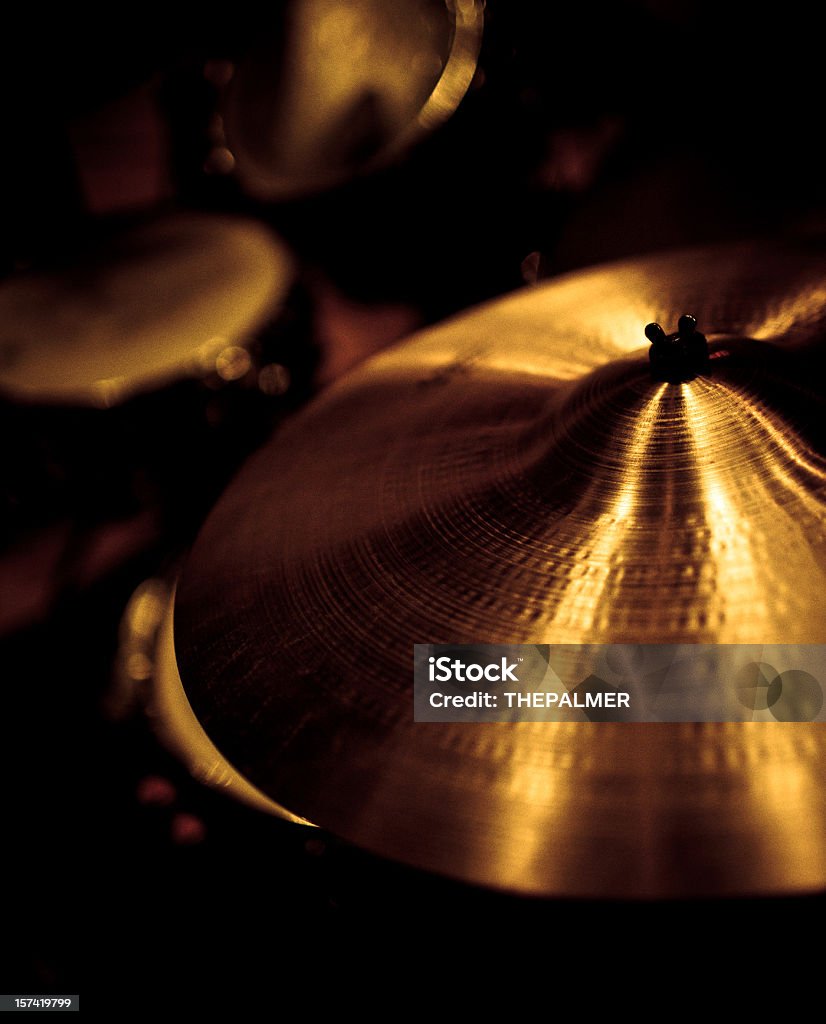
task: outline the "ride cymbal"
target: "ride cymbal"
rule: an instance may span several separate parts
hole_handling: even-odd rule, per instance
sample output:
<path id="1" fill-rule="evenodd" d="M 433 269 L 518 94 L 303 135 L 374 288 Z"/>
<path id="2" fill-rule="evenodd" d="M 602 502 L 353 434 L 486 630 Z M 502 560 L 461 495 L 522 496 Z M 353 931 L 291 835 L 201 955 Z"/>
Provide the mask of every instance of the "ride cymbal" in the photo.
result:
<path id="1" fill-rule="evenodd" d="M 325 393 L 252 459 L 209 518 L 183 573 L 176 605 L 176 649 L 185 691 L 211 740 L 244 776 L 289 810 L 379 854 L 475 883 L 547 895 L 652 896 L 794 891 L 826 885 L 826 733 L 818 724 L 413 723 L 411 646 L 415 643 L 826 643 L 826 525 L 822 382 L 826 260 L 758 244 L 651 257 L 580 273 L 507 297 L 427 331 L 381 356 Z M 678 384 L 656 379 L 650 370 L 643 327 L 652 319 L 668 325 L 693 312 L 710 343 L 708 371 Z"/>

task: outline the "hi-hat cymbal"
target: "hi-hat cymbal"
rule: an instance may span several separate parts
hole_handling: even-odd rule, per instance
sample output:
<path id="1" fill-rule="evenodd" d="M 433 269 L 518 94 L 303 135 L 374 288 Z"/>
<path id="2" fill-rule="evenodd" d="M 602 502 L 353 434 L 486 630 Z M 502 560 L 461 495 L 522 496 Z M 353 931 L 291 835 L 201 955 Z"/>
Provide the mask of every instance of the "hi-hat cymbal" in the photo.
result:
<path id="1" fill-rule="evenodd" d="M 377 358 L 329 390 L 254 457 L 211 514 L 183 573 L 176 606 L 176 648 L 185 690 L 212 741 L 246 778 L 289 810 L 379 854 L 476 883 L 544 895 L 635 896 L 783 892 L 826 886 L 826 730 L 813 723 L 675 724 L 567 723 L 415 724 L 412 706 L 413 643 L 826 643 L 826 462 L 822 431 L 826 259 L 757 244 L 650 257 L 580 273 L 512 295 L 425 332 Z M 652 378 L 643 328 L 651 319 L 672 326 L 684 312 L 694 313 L 711 346 L 710 373 L 676 385 Z"/>

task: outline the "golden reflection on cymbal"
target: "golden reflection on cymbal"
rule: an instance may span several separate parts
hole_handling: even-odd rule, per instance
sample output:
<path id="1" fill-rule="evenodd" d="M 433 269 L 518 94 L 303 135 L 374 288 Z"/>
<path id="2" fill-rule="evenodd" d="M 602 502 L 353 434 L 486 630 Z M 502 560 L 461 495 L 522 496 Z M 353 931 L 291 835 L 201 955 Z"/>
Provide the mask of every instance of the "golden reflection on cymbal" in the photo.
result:
<path id="1" fill-rule="evenodd" d="M 312 823 L 291 813 L 269 798 L 240 775 L 221 755 L 206 735 L 193 713 L 182 686 L 175 659 L 173 639 L 174 589 L 163 613 L 158 633 L 151 693 L 147 708 L 147 713 L 160 739 L 166 747 L 180 757 L 193 777 L 203 784 L 222 791 L 250 807 L 299 824 L 308 825 Z"/>
<path id="2" fill-rule="evenodd" d="M 245 777 L 278 802 L 370 851 L 471 882 L 545 895 L 638 896 L 787 892 L 826 886 L 826 730 L 818 723 L 568 723 L 458 724 L 413 722 L 411 652 L 413 643 L 826 643 L 826 506 L 822 380 L 826 261 L 807 253 L 754 244 L 657 256 L 601 268 L 535 286 L 421 332 L 334 385 L 254 456 L 212 512 L 183 572 L 176 609 L 176 648 L 185 690 L 206 733 Z M 710 343 L 710 373 L 675 385 L 652 380 L 643 328 L 653 320 L 672 325 L 682 313 L 693 312 Z"/>
<path id="3" fill-rule="evenodd" d="M 642 469 L 651 442 L 656 420 L 656 411 L 668 385 L 659 384 L 648 405 L 640 412 L 637 422 L 632 425 L 628 443 L 628 470 L 619 484 L 616 497 L 592 523 L 583 525 L 582 543 L 589 551 L 588 563 L 582 572 L 570 580 L 565 600 L 556 606 L 553 616 L 543 628 L 553 632 L 569 630 L 589 614 L 596 598 L 605 593 L 622 559 L 628 534 L 634 527 L 643 485 Z"/>

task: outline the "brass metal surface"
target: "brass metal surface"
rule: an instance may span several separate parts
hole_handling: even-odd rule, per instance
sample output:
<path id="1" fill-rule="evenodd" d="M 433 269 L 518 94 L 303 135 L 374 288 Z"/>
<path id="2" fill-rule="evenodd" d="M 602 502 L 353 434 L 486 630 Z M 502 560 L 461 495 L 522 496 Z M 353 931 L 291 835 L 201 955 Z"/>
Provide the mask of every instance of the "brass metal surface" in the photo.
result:
<path id="1" fill-rule="evenodd" d="M 826 464 L 823 440 L 823 345 L 826 261 L 810 253 L 749 244 L 651 257 L 582 272 L 511 295 L 428 330 L 389 351 L 329 389 L 254 456 L 211 514 L 182 574 L 176 606 L 176 651 L 184 685 L 196 715 L 217 747 L 254 785 L 290 810 L 376 853 L 470 882 L 543 895 L 636 896 L 790 892 L 826 886 L 826 729 L 813 723 L 677 724 L 567 723 L 415 724 L 412 709 L 413 643 L 531 642 L 826 643 Z M 677 385 L 652 380 L 643 328 L 652 319 L 669 326 L 690 311 L 709 340 L 711 373 Z"/>
<path id="2" fill-rule="evenodd" d="M 175 658 L 173 642 L 173 590 L 165 602 L 157 633 L 150 690 L 146 711 L 156 733 L 167 748 L 180 757 L 192 776 L 200 782 L 225 793 L 253 808 L 299 824 L 311 824 L 292 814 L 267 797 L 236 772 L 219 753 L 206 735 L 192 711 L 182 686 Z"/>
<path id="3" fill-rule="evenodd" d="M 259 43 L 235 68 L 223 104 L 223 124 L 230 157 L 243 187 L 253 195 L 268 200 L 309 194 L 332 186 L 391 160 L 454 113 L 475 75 L 483 28 L 484 4 L 479 0 L 293 0 L 282 7 L 283 53 L 270 33 L 262 31 Z"/>
<path id="4" fill-rule="evenodd" d="M 184 379 L 221 371 L 228 358 L 246 347 L 259 327 L 282 307 L 295 276 L 291 257 L 283 244 L 267 229 L 248 219 L 179 212 L 140 224 L 81 254 L 73 254 L 72 264 L 49 272 L 19 273 L 0 283 L 0 393 L 8 398 L 45 403 L 108 406 Z"/>

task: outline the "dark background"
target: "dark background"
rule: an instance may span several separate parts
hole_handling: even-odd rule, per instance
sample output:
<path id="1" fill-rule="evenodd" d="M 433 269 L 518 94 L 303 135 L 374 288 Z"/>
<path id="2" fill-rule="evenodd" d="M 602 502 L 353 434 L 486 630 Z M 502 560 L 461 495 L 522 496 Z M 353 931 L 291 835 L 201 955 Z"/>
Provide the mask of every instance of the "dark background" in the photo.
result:
<path id="1" fill-rule="evenodd" d="M 297 254 L 300 274 L 280 341 L 295 384 L 277 410 L 204 460 L 194 456 L 186 494 L 154 493 L 159 525 L 148 541 L 100 568 L 83 566 L 89 549 L 81 540 L 56 579 L 38 585 L 39 564 L 26 558 L 32 526 L 58 515 L 76 522 L 80 537 L 131 515 L 95 477 L 82 497 L 19 511 L 14 453 L 51 413 L 21 424 L 14 403 L 1 403 L 7 501 L 0 596 L 12 605 L 26 587 L 47 587 L 36 614 L 12 620 L 0 642 L 4 773 L 8 801 L 3 820 L 3 951 L 0 984 L 4 992 L 81 992 L 87 1007 L 118 991 L 147 1006 L 165 988 L 182 1007 L 223 996 L 253 1001 L 294 985 L 303 966 L 321 973 L 345 963 L 353 988 L 364 981 L 350 961 L 383 955 L 405 971 L 400 945 L 419 930 L 431 936 L 447 962 L 488 941 L 518 957 L 538 932 L 572 969 L 590 962 L 575 936 L 633 963 L 625 937 L 630 922 L 646 936 L 647 956 L 699 928 L 741 954 L 743 941 L 765 948 L 819 917 L 823 897 L 647 904 L 532 901 L 477 890 L 382 863 L 324 836 L 260 816 L 195 785 L 155 741 L 142 718 L 114 723 L 104 714 L 122 610 L 134 586 L 147 576 L 170 570 L 237 461 L 276 422 L 349 365 L 414 328 L 521 285 L 536 266 L 545 277 L 608 259 L 677 246 L 759 235 L 804 237 L 818 244 L 826 227 L 826 182 L 822 153 L 822 43 L 804 9 L 676 0 L 575 4 L 489 1 L 479 74 L 453 119 L 393 165 L 315 197 L 265 204 L 246 197 L 233 179 L 205 172 L 215 89 L 202 77 L 205 61 L 240 56 L 262 30 L 261 14 L 236 4 L 216 15 L 119 6 L 108 12 L 16 15 L 6 27 L 1 75 L 4 109 L 0 182 L 0 269 L 4 275 L 68 262 L 97 238 L 175 208 L 239 212 L 269 223 Z M 170 482 L 175 473 L 159 454 L 158 480 Z M 151 149 L 159 137 L 167 150 L 160 171 Z M 106 464 L 119 465 L 119 454 L 103 449 Z"/>

